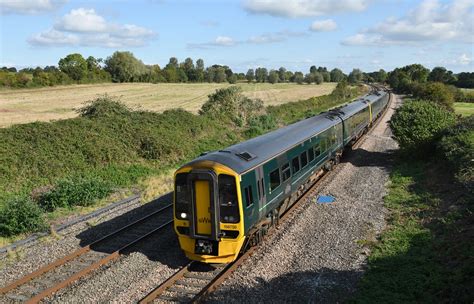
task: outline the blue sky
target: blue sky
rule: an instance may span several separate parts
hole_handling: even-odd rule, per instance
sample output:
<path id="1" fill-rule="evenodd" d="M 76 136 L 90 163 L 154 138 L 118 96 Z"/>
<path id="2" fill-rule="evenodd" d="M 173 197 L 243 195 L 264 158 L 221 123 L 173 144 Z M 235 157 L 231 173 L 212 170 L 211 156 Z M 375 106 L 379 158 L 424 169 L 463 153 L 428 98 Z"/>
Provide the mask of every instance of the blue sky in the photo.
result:
<path id="1" fill-rule="evenodd" d="M 396 0 L 208 0 L 197 1 L 171 0 L 112 1 L 38 0 L 0 0 L 1 20 L 0 66 L 14 66 L 18 67 L 56 65 L 59 59 L 71 53 L 78 52 L 84 55 L 105 58 L 117 50 L 129 50 L 145 63 L 164 66 L 172 55 L 182 61 L 187 57 L 204 59 L 206 65 L 215 64 L 227 64 L 235 71 L 244 72 L 249 68 L 263 66 L 271 69 L 283 66 L 291 70 L 307 71 L 311 65 L 342 68 L 346 73 L 355 68 L 371 71 L 383 68 L 387 70 L 413 63 L 420 63 L 428 67 L 444 66 L 456 72 L 465 71 L 474 71 L 473 53 L 474 33 L 474 0 L 453 0 L 449 1 L 425 0 L 420 1 Z"/>

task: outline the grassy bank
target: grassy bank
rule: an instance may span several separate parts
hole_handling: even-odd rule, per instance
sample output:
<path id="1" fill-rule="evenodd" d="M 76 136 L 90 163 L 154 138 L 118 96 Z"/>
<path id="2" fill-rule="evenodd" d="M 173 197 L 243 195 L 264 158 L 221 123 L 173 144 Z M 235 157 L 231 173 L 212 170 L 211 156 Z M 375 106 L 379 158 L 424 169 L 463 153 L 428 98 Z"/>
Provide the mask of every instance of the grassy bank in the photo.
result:
<path id="1" fill-rule="evenodd" d="M 474 188 L 474 120 L 472 116 L 452 121 L 454 116 L 449 110 L 434 106 L 430 101 L 406 101 L 392 118 L 390 124 L 395 137 L 401 146 L 395 160 L 395 165 L 390 177 L 389 193 L 384 199 L 385 206 L 390 211 L 386 228 L 374 244 L 368 260 L 368 268 L 360 284 L 358 292 L 350 302 L 364 303 L 471 303 L 474 299 L 474 232 L 473 228 Z"/>
<path id="2" fill-rule="evenodd" d="M 268 131 L 347 101 L 362 92 L 357 88 L 344 88 L 345 94 L 338 95 L 339 90 L 327 96 L 312 98 L 290 104 L 270 107 L 256 113 L 244 123 L 236 117 L 223 116 L 219 118 L 204 114 L 198 115 L 182 110 L 171 110 L 160 113 L 132 110 L 121 104 L 107 98 L 100 99 L 81 109 L 79 117 L 47 123 L 40 122 L 13 126 L 0 130 L 0 208 L 0 214 L 14 214 L 18 196 L 28 205 L 33 200 L 51 218 L 67 213 L 92 207 L 112 193 L 126 193 L 132 191 L 142 191 L 147 199 L 170 189 L 172 169 L 206 151 L 219 149 Z M 10 221 L 5 225 L 0 225 L 0 234 L 10 236 L 35 230 L 28 226 L 24 229 L 16 229 L 16 221 Z"/>
<path id="3" fill-rule="evenodd" d="M 474 115 L 474 103 L 469 103 L 458 102 L 454 103 L 454 109 L 456 113 L 461 115 L 463 116 L 467 116 Z"/>
<path id="4" fill-rule="evenodd" d="M 472 198 L 460 187 L 454 187 L 455 181 L 446 174 L 446 170 L 433 163 L 427 164 L 419 160 L 418 162 L 399 162 L 392 173 L 390 191 L 384 202 L 391 213 L 386 231 L 381 234 L 380 241 L 374 247 L 368 261 L 368 270 L 361 283 L 360 289 L 353 302 L 362 303 L 434 303 L 444 302 L 471 303 L 474 298 L 474 284 L 472 278 L 474 274 L 473 252 L 474 252 L 472 225 Z"/>

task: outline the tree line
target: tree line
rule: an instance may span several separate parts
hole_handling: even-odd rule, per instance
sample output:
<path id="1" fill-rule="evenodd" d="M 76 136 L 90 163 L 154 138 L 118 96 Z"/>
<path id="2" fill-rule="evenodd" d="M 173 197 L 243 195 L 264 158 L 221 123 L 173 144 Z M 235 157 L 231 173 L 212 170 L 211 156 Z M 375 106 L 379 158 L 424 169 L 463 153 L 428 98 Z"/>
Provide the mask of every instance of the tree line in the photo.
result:
<path id="1" fill-rule="evenodd" d="M 326 67 L 311 66 L 307 74 L 300 71 L 289 71 L 284 67 L 269 70 L 264 67 L 249 70 L 245 73 L 234 73 L 229 66 L 216 64 L 206 67 L 203 60 L 199 59 L 195 61 L 191 58 L 186 58 L 182 63 L 175 57 L 171 57 L 165 66 L 161 68 L 158 64 L 147 65 L 137 58 L 130 52 L 123 52 L 117 51 L 105 59 L 90 57 L 84 58 L 81 54 L 75 53 L 60 59 L 57 66 L 51 66 L 22 69 L 18 71 L 13 67 L 4 67 L 0 69 L 0 87 L 9 87 L 18 88 L 90 83 L 115 82 L 182 83 L 199 83 L 203 82 L 216 83 L 228 82 L 232 84 L 237 82 L 282 83 L 286 82 L 314 84 L 319 84 L 325 82 L 340 82 L 344 80 L 353 84 L 363 82 L 374 82 L 394 84 L 396 88 L 407 87 L 412 81 L 432 81 L 470 88 L 474 88 L 474 73 L 461 73 L 457 75 L 443 67 L 436 67 L 431 71 L 421 65 L 413 65 L 402 68 L 398 68 L 389 73 L 382 69 L 378 71 L 366 73 L 358 69 L 353 69 L 347 76 L 342 70 L 335 68 L 329 71 Z"/>

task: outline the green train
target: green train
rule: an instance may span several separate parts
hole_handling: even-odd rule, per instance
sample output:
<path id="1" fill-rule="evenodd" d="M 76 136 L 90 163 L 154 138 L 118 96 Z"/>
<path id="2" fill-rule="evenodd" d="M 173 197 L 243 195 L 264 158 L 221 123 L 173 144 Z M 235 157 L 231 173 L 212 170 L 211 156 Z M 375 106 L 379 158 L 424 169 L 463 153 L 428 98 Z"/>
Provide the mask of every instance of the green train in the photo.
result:
<path id="1" fill-rule="evenodd" d="M 244 247 L 257 244 L 270 227 L 276 224 L 280 216 L 327 170 L 338 161 L 345 147 L 351 145 L 366 132 L 381 115 L 389 102 L 389 93 L 383 90 L 377 90 L 342 107 L 329 111 L 221 150 L 207 153 L 179 168 L 175 174 L 174 207 L 174 226 L 181 248 L 190 259 L 207 263 L 228 263 L 235 260 Z"/>

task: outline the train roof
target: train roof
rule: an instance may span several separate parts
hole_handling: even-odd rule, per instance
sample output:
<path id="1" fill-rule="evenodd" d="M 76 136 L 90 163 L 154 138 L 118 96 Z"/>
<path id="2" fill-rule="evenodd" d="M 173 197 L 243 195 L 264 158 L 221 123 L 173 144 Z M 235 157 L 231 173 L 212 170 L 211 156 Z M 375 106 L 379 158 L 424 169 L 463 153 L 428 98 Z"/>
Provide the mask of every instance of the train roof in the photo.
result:
<path id="1" fill-rule="evenodd" d="M 350 103 L 341 107 L 334 109 L 329 112 L 329 115 L 336 116 L 340 116 L 343 120 L 347 119 L 353 115 L 368 107 L 370 102 L 371 104 L 380 99 L 387 93 L 384 91 L 376 91 L 366 95 L 358 99 L 357 99 Z"/>
<path id="2" fill-rule="evenodd" d="M 209 152 L 201 156 L 186 164 L 185 166 L 194 164 L 203 161 L 213 161 L 224 165 L 230 168 L 239 174 L 241 174 L 273 158 L 284 151 L 288 150 L 295 146 L 333 126 L 338 124 L 342 121 L 332 116 L 327 111 L 320 114 L 281 128 L 237 144 L 233 145 L 222 150 Z M 368 105 L 362 101 L 358 100 L 342 108 L 347 110 L 347 115 L 361 108 L 361 104 Z M 367 95 L 363 97 L 368 97 L 371 95 Z"/>
<path id="3" fill-rule="evenodd" d="M 268 160 L 319 133 L 340 122 L 340 120 L 332 120 L 326 117 L 326 113 L 311 117 L 265 134 L 228 147 L 222 150 L 210 152 L 190 162 L 187 165 L 207 160 L 217 162 L 230 168 L 240 174 Z"/>

